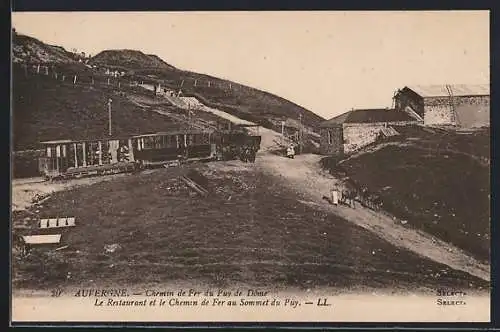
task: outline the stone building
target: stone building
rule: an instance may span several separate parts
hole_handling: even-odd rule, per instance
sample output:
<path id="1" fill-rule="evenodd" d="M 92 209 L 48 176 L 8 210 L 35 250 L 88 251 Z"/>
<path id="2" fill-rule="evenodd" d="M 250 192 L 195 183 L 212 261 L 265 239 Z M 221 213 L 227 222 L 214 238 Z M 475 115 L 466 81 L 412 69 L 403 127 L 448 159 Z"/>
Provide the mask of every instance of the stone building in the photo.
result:
<path id="1" fill-rule="evenodd" d="M 320 124 L 320 153 L 326 155 L 342 155 L 352 153 L 365 146 L 375 142 L 380 135 L 389 136 L 397 135 L 397 126 L 400 126 L 419 123 L 419 121 L 403 112 L 392 109 L 361 109 L 350 111 L 326 121 Z"/>
<path id="2" fill-rule="evenodd" d="M 404 112 L 421 121 L 427 126 L 436 125 L 443 125 L 470 128 L 486 126 L 490 126 L 490 92 L 489 85 L 432 85 L 428 86 L 407 86 L 402 89 L 398 90 L 394 97 L 395 109 Z"/>

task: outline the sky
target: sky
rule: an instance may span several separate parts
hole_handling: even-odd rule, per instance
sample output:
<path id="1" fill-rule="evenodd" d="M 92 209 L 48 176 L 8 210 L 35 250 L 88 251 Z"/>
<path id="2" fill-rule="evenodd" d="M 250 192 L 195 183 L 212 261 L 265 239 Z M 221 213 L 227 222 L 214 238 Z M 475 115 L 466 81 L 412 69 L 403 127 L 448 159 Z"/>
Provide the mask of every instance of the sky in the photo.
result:
<path id="1" fill-rule="evenodd" d="M 230 80 L 273 93 L 300 105 L 328 119 L 352 109 L 363 108 L 391 107 L 394 91 L 407 85 L 422 84 L 488 84 L 490 79 L 489 68 L 489 11 L 391 12 L 331 11 L 281 12 L 62 12 L 12 13 L 12 24 L 18 33 L 26 34 L 47 43 L 92 54 L 108 49 L 136 49 L 148 54 L 155 54 L 177 68 L 203 73 Z"/>

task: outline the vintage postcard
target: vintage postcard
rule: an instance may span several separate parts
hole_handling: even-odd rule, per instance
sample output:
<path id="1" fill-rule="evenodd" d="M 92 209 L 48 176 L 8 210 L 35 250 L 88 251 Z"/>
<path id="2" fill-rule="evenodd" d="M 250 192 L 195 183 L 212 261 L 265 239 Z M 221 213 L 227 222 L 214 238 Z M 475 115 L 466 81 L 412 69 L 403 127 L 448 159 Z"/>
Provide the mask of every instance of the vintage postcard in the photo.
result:
<path id="1" fill-rule="evenodd" d="M 323 11 L 245 12 L 12 12 L 12 144 L 11 254 L 12 322 L 422 322 L 490 322 L 490 132 L 489 11 Z"/>

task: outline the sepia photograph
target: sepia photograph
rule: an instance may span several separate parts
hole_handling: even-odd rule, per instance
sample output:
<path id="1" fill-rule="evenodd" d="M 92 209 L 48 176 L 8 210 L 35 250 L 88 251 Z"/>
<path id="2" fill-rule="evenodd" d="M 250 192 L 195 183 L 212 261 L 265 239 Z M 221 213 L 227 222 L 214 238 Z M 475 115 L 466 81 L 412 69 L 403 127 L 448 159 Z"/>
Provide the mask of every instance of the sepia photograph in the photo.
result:
<path id="1" fill-rule="evenodd" d="M 11 45 L 11 322 L 360 322 L 490 322 L 490 11 L 447 11 L 346 11 L 12 12 Z"/>

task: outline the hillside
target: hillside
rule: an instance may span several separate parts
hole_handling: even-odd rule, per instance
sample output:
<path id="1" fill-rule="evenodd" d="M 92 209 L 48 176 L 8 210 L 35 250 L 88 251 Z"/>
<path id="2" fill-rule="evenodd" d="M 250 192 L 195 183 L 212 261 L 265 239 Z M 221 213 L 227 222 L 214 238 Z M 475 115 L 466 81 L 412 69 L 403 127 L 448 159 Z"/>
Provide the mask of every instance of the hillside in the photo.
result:
<path id="1" fill-rule="evenodd" d="M 108 114 L 106 106 L 108 98 L 113 98 L 113 120 L 112 127 L 114 136 L 124 136 L 166 130 L 170 128 L 178 128 L 182 126 L 168 117 L 152 112 L 145 111 L 112 89 L 107 89 L 103 87 L 95 88 L 91 86 L 79 85 L 73 86 L 71 82 L 67 83 L 43 75 L 26 77 L 17 74 L 13 82 L 13 112 L 14 150 L 32 149 L 37 147 L 39 142 L 45 140 L 68 139 L 101 138 L 108 136 Z"/>
<path id="2" fill-rule="evenodd" d="M 75 54 L 67 51 L 63 47 L 48 45 L 34 38 L 16 33 L 12 33 L 12 56 L 13 62 L 40 63 L 74 63 L 79 61 L 75 59 Z"/>
<path id="3" fill-rule="evenodd" d="M 347 176 L 356 187 L 365 186 L 372 192 L 377 192 L 381 195 L 384 209 L 399 219 L 406 220 L 409 226 L 421 229 L 470 253 L 479 259 L 487 261 L 489 257 L 490 209 L 490 181 L 489 156 L 490 142 L 489 129 L 473 133 L 460 133 L 449 131 L 432 131 L 426 128 L 411 127 L 400 131 L 402 135 L 390 142 L 382 142 L 351 158 L 329 166 L 332 173 L 341 176 Z M 328 158 L 324 158 L 323 164 L 328 165 Z"/>
<path id="4" fill-rule="evenodd" d="M 43 203 L 29 208 L 43 217 L 71 213 L 78 221 L 78 227 L 63 229 L 63 245 L 70 245 L 67 249 L 56 252 L 45 252 L 36 248 L 26 260 L 18 260 L 16 254 L 13 259 L 13 282 L 16 287 L 40 287 L 49 288 L 64 283 L 65 287 L 100 287 L 104 285 L 122 284 L 132 287 L 145 284 L 154 285 L 179 280 L 208 284 L 209 288 L 231 288 L 238 284 L 267 289 L 277 286 L 310 289 L 328 286 L 343 289 L 389 288 L 393 291 L 422 288 L 434 290 L 444 286 L 465 290 L 488 286 L 487 282 L 427 259 L 405 249 L 396 247 L 370 232 L 335 215 L 297 201 L 297 193 L 273 176 L 255 171 L 255 167 L 236 163 L 195 164 L 188 168 L 168 168 L 114 179 L 55 193 Z M 207 178 L 210 196 L 203 198 L 191 195 L 189 189 L 177 179 L 180 175 L 189 173 L 190 169 L 195 169 Z M 14 214 L 13 225 L 26 224 L 30 229 L 36 229 L 36 223 L 27 212 L 21 211 Z M 106 251 L 106 247 L 112 244 L 118 248 L 112 252 Z"/>
<path id="5" fill-rule="evenodd" d="M 138 70 L 134 73 L 144 80 L 153 83 L 160 83 L 164 86 L 179 91 L 186 96 L 194 96 L 205 101 L 207 105 L 218 108 L 246 120 L 258 123 L 267 128 L 280 131 L 279 126 L 274 125 L 273 122 L 290 119 L 298 120 L 302 114 L 302 123 L 312 129 L 325 119 L 310 111 L 296 104 L 285 99 L 267 92 L 226 80 L 203 74 L 180 70 L 173 71 L 169 70 Z"/>
<path id="6" fill-rule="evenodd" d="M 114 81 L 115 88 L 121 80 L 122 88 L 132 82 L 138 82 L 161 84 L 176 91 L 181 90 L 183 96 L 195 96 L 207 106 L 216 108 L 245 120 L 254 122 L 273 130 L 281 131 L 279 123 L 283 120 L 296 121 L 302 116 L 302 124 L 307 126 L 306 131 L 312 131 L 323 118 L 294 103 L 272 94 L 226 80 L 207 75 L 177 69 L 155 55 L 148 55 L 136 50 L 106 50 L 101 52 L 93 57 L 80 62 L 82 55 L 70 52 L 61 47 L 48 45 L 34 38 L 13 33 L 13 50 L 15 62 L 28 65 L 40 63 L 50 65 L 50 75 L 57 71 L 60 75 L 59 79 L 63 74 L 70 79 L 76 75 L 79 82 L 104 82 L 108 79 L 105 75 L 103 69 L 119 69 L 127 74 Z M 24 73 L 18 67 L 13 74 L 14 86 L 18 80 L 26 79 L 28 75 L 24 78 L 18 77 Z M 33 138 L 33 134 L 29 134 L 27 138 L 22 138 L 23 146 L 36 144 L 29 141 L 29 137 Z M 70 127 L 72 122 L 59 121 L 61 126 Z M 61 93 L 56 93 L 53 98 L 64 98 Z M 14 89 L 14 99 L 19 98 L 17 94 L 18 89 Z M 47 131 L 41 124 L 41 132 Z M 45 103 L 43 99 L 38 103 Z M 60 106 L 65 103 L 59 102 Z"/>
<path id="7" fill-rule="evenodd" d="M 125 50 L 106 50 L 91 58 L 89 63 L 114 68 L 125 69 L 133 74 L 135 78 L 150 83 L 155 83 L 176 90 L 181 90 L 183 95 L 200 97 L 213 106 L 246 120 L 256 122 L 270 129 L 279 129 L 269 120 L 298 119 L 300 113 L 304 124 L 312 128 L 325 119 L 312 112 L 287 100 L 267 92 L 208 75 L 178 69 L 170 65 L 155 55 L 147 55 L 139 51 Z"/>
<path id="8" fill-rule="evenodd" d="M 105 50 L 92 57 L 89 63 L 97 65 L 118 66 L 130 69 L 166 69 L 175 70 L 175 67 L 168 64 L 155 55 L 148 55 L 136 50 L 129 50 L 125 49 L 123 50 Z"/>

